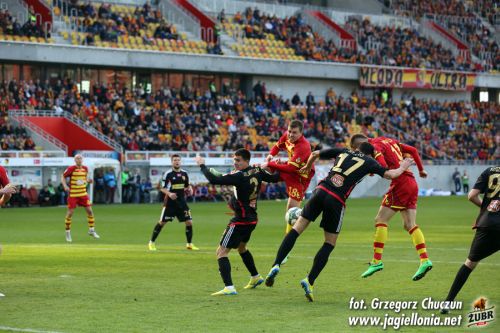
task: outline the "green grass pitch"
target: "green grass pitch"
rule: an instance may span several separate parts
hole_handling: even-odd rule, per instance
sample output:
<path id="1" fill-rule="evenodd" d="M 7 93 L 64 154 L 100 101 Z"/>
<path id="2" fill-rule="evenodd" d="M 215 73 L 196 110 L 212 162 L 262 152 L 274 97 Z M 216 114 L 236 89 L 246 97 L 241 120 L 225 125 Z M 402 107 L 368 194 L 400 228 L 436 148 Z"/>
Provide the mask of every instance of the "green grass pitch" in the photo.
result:
<path id="1" fill-rule="evenodd" d="M 176 222 L 166 226 L 157 241 L 158 252 L 152 253 L 147 250 L 147 243 L 161 210 L 161 205 L 117 205 L 95 206 L 96 228 L 102 238 L 96 241 L 88 236 L 84 209 L 77 209 L 73 221 L 73 244 L 66 244 L 64 237 L 64 208 L 1 209 L 0 214 L 0 244 L 4 245 L 0 260 L 0 291 L 7 296 L 0 298 L 0 331 L 10 328 L 47 332 L 310 332 L 382 331 L 380 327 L 348 327 L 348 316 L 397 314 L 389 310 L 349 310 L 351 296 L 369 302 L 376 297 L 385 300 L 420 300 L 429 296 L 439 300 L 445 297 L 458 269 L 466 258 L 473 235 L 471 226 L 479 210 L 463 197 L 446 198 L 420 198 L 417 222 L 423 230 L 434 269 L 422 280 L 415 282 L 410 280 L 418 265 L 418 257 L 409 236 L 403 229 L 399 215 L 391 221 L 384 256 L 385 269 L 366 280 L 359 278 L 372 254 L 373 219 L 380 203 L 380 198 L 349 200 L 342 230 L 335 248 L 326 267 L 315 284 L 315 303 L 307 303 L 299 284 L 312 265 L 312 259 L 323 242 L 322 230 L 315 223 L 299 238 L 288 263 L 284 266 L 272 289 L 262 285 L 254 290 L 243 290 L 249 276 L 236 250 L 230 256 L 234 283 L 240 295 L 228 297 L 211 297 L 211 293 L 223 287 L 217 268 L 215 250 L 229 217 L 227 207 L 222 204 L 204 203 L 191 205 L 194 222 L 194 243 L 202 250 L 193 253 L 185 249 L 184 225 Z M 260 221 L 249 244 L 260 273 L 267 274 L 283 236 L 285 202 L 259 202 Z M 471 310 L 471 302 L 484 295 L 490 305 L 500 308 L 500 252 L 481 262 L 457 298 L 464 302 L 464 309 L 453 314 L 465 313 Z M 401 332 L 462 332 L 468 329 L 462 328 L 402 327 Z M 500 332 L 500 311 L 496 310 L 496 320 L 480 332 Z M 430 316 L 438 312 L 419 309 L 420 314 Z"/>

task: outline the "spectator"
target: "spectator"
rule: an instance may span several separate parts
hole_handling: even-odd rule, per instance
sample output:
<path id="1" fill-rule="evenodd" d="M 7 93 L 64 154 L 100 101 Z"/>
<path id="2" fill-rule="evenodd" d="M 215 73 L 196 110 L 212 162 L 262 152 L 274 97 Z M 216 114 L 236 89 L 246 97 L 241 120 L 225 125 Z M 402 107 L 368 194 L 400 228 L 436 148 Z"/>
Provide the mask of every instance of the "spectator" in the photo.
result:
<path id="1" fill-rule="evenodd" d="M 469 191 L 469 177 L 466 170 L 464 170 L 461 178 L 464 192 L 465 193 L 467 194 Z"/>
<path id="2" fill-rule="evenodd" d="M 108 168 L 104 176 L 105 186 L 106 186 L 105 190 L 106 194 L 106 204 L 110 204 L 114 203 L 114 199 L 116 187 L 117 186 L 115 173 L 114 172 L 113 168 Z"/>
<path id="3" fill-rule="evenodd" d="M 452 179 L 454 182 L 455 189 L 455 193 L 456 193 L 460 192 L 461 188 L 461 182 L 460 177 L 461 179 L 460 173 L 458 170 L 458 168 L 455 168 L 455 172 L 452 175 Z"/>

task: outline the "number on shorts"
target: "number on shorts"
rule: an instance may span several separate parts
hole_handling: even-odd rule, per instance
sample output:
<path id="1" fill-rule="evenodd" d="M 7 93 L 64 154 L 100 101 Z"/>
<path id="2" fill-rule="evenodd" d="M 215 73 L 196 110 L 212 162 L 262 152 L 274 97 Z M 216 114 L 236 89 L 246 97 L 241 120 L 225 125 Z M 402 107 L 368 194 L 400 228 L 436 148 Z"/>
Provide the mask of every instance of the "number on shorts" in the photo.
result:
<path id="1" fill-rule="evenodd" d="M 348 155 L 347 153 L 343 153 L 339 155 L 339 159 L 337 163 L 332 169 L 334 171 L 343 174 L 347 176 L 363 165 L 365 161 L 363 159 L 356 157 L 352 157 L 352 158 L 356 163 L 352 166 L 346 170 L 344 171 L 341 166 L 347 157 Z"/>
<path id="2" fill-rule="evenodd" d="M 288 192 L 291 197 L 299 198 L 300 196 L 298 189 L 290 186 L 288 188 Z"/>

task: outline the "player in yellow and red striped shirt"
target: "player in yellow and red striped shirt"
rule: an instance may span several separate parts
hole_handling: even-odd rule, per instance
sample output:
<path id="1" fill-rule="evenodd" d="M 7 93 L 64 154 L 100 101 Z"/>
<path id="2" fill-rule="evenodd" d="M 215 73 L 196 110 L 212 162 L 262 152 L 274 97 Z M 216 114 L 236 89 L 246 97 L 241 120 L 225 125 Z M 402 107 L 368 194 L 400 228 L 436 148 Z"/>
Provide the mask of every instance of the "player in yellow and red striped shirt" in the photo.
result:
<path id="1" fill-rule="evenodd" d="M 75 208 L 78 206 L 84 207 L 87 213 L 88 226 L 89 228 L 88 234 L 96 239 L 100 238 L 94 229 L 94 224 L 95 222 L 90 200 L 86 189 L 88 184 L 92 183 L 92 179 L 88 179 L 88 168 L 83 165 L 83 157 L 79 154 L 74 157 L 75 165 L 71 166 L 66 169 L 61 177 L 61 182 L 66 192 L 69 192 L 69 194 L 67 206 L 68 208 L 65 220 L 66 238 L 66 242 L 72 242 L 71 233 L 72 216 Z M 66 178 L 70 178 L 69 187 L 67 183 Z"/>

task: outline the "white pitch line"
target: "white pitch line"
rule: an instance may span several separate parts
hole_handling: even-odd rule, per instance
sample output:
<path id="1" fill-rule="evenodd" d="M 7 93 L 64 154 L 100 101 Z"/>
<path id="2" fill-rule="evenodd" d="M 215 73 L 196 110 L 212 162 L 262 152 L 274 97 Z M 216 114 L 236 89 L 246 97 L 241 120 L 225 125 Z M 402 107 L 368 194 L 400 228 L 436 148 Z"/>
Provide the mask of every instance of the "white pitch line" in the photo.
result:
<path id="1" fill-rule="evenodd" d="M 21 245 L 27 247 L 68 247 L 76 249 L 82 249 L 94 251 L 108 251 L 131 252 L 149 252 L 148 250 L 115 247 L 88 247 L 84 245 L 76 246 L 61 244 L 46 244 L 37 246 L 33 245 Z M 156 252 L 150 254 L 154 255 L 157 253 L 176 253 L 189 254 L 188 250 L 180 249 L 177 250 L 173 249 L 160 249 Z M 398 259 L 384 259 L 383 262 L 393 262 L 412 263 L 419 262 L 418 258 L 414 260 Z M 463 264 L 465 261 L 465 255 L 463 261 L 446 261 L 432 260 L 433 263 L 452 264 Z M 354 260 L 363 261 L 359 259 L 355 259 L 351 258 L 334 256 L 330 260 L 337 260 L 350 261 Z M 296 255 L 292 253 L 292 257 L 299 259 L 313 259 L 313 256 L 304 256 Z M 481 262 L 479 266 L 500 266 L 500 263 L 489 263 Z M 206 254 L 214 254 L 214 251 L 205 251 L 201 250 L 195 252 Z M 260 254 L 261 257 L 270 257 L 274 258 L 276 254 Z M 430 248 L 434 249 L 451 250 L 444 248 Z M 463 251 L 465 249 L 455 249 Z"/>
<path id="2" fill-rule="evenodd" d="M 17 328 L 4 326 L 0 326 L 0 330 L 4 330 L 14 332 L 19 332 L 38 333 L 61 333 L 63 332 L 51 331 L 47 331 L 34 329 L 28 328 L 23 329 L 21 328 Z"/>

